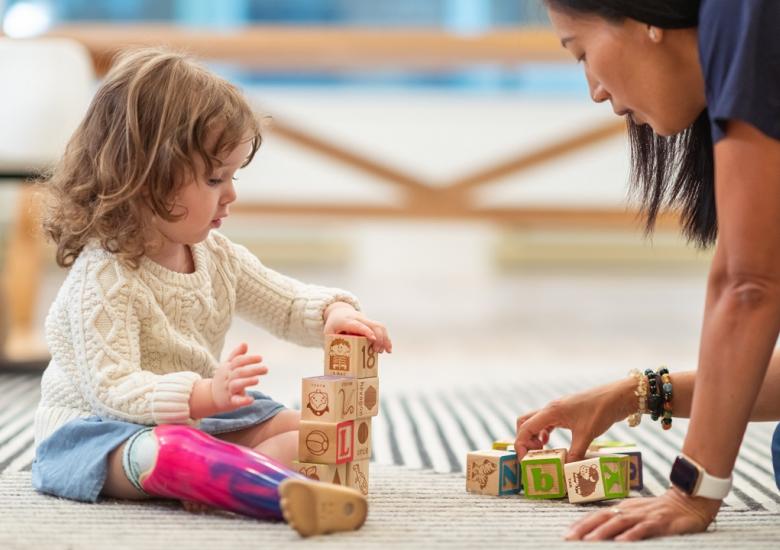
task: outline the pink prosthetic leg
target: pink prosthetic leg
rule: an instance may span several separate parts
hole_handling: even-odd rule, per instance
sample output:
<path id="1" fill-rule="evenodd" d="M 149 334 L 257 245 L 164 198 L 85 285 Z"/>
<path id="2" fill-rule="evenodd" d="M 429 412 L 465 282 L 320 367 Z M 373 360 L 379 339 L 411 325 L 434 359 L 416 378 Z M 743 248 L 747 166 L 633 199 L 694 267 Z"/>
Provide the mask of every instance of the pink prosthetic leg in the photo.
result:
<path id="1" fill-rule="evenodd" d="M 247 448 L 222 441 L 194 428 L 176 425 L 160 425 L 145 434 L 151 442 L 150 433 L 156 442 L 156 457 L 149 470 L 138 467 L 139 461 L 131 458 L 126 471 L 131 482 L 138 483 L 143 491 L 151 495 L 202 503 L 217 508 L 261 519 L 284 519 L 303 536 L 334 531 L 358 529 L 364 521 L 367 513 L 367 502 L 359 492 L 340 486 L 312 481 L 266 456 Z M 131 455 L 136 444 L 132 437 L 127 446 Z M 137 447 L 151 446 L 142 442 Z"/>

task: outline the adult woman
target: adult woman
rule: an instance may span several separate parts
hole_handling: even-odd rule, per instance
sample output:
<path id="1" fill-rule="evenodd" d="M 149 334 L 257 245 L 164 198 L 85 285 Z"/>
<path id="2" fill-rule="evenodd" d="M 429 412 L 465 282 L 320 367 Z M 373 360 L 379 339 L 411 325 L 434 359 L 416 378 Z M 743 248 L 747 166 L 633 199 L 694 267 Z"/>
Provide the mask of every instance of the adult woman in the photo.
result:
<path id="1" fill-rule="evenodd" d="M 660 207 L 679 207 L 687 236 L 702 245 L 717 245 L 708 280 L 698 371 L 674 376 L 674 415 L 692 417 L 681 454 L 673 468 L 672 487 L 661 497 L 625 500 L 618 506 L 589 515 L 573 526 L 567 538 L 634 540 L 647 537 L 705 530 L 715 516 L 730 485 L 731 473 L 748 419 L 780 419 L 780 356 L 769 366 L 780 328 L 780 57 L 780 2 L 771 0 L 546 0 L 551 20 L 562 44 L 584 67 L 594 102 L 610 101 L 616 114 L 628 116 L 632 145 L 633 179 L 642 192 L 650 230 Z M 559 400 L 519 418 L 516 448 L 520 455 L 541 446 L 551 428 L 562 427 L 573 430 L 572 458 L 581 457 L 591 439 L 616 421 L 638 410 L 635 392 L 644 381 L 622 381 Z"/>

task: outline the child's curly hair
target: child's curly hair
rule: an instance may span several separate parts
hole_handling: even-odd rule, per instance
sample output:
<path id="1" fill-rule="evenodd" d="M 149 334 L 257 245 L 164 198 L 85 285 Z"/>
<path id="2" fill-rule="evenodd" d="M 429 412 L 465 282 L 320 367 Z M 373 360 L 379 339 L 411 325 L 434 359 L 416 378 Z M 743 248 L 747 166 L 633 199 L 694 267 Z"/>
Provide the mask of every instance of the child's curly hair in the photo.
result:
<path id="1" fill-rule="evenodd" d="M 152 214 L 171 221 L 177 218 L 172 213 L 173 199 L 185 180 L 203 176 L 196 160 L 200 158 L 208 175 L 220 164 L 219 155 L 230 152 L 247 139 L 251 139 L 251 152 L 244 166 L 250 162 L 262 142 L 257 118 L 241 93 L 235 86 L 211 73 L 183 54 L 160 49 L 140 49 L 121 54 L 97 92 L 83 120 L 71 138 L 59 163 L 39 183 L 45 198 L 43 229 L 57 245 L 56 260 L 61 267 L 71 266 L 89 240 L 96 238 L 105 249 L 117 255 L 123 263 L 135 268 L 145 252 L 146 238 L 143 229 Z"/>

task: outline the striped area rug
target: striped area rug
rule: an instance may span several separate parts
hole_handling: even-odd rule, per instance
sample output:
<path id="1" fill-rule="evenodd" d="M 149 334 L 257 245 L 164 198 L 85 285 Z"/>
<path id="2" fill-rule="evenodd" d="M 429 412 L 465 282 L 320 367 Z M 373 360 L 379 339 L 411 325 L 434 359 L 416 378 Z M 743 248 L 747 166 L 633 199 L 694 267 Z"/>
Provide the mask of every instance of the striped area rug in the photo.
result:
<path id="1" fill-rule="evenodd" d="M 489 448 L 493 440 L 512 437 L 516 415 L 540 406 L 551 399 L 588 386 L 583 382 L 477 384 L 465 389 L 396 394 L 384 392 L 381 398 L 381 414 L 373 420 L 373 461 L 380 464 L 432 470 L 442 473 L 463 473 L 468 450 Z M 35 375 L 0 375 L 0 474 L 30 470 L 33 458 L 33 416 L 39 393 L 39 377 Z M 780 492 L 775 485 L 771 466 L 770 443 L 774 423 L 755 423 L 749 427 L 736 465 L 734 488 L 726 503 L 732 511 L 746 511 L 780 513 Z M 687 422 L 676 419 L 673 429 L 664 433 L 656 423 L 644 422 L 638 429 L 631 429 L 624 423 L 615 426 L 604 436 L 612 439 L 637 442 L 643 452 L 645 488 L 642 495 L 657 495 L 666 489 L 669 466 L 681 447 Z M 552 435 L 551 446 L 569 446 L 568 432 L 558 430 Z"/>

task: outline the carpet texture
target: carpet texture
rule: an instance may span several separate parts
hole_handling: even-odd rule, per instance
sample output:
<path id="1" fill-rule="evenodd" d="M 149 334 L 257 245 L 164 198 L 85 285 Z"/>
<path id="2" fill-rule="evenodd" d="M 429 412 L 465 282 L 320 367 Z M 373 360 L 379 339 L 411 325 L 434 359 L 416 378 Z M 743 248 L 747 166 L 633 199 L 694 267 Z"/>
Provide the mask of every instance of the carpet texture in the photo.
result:
<path id="1" fill-rule="evenodd" d="M 226 514 L 189 514 L 174 503 L 159 502 L 139 504 L 106 500 L 97 505 L 75 503 L 37 494 L 30 488 L 29 473 L 23 472 L 3 475 L 0 480 L 0 548 L 11 550 L 33 548 L 43 550 L 109 548 L 113 549 L 228 548 L 276 548 L 312 545 L 323 548 L 474 548 L 486 543 L 492 546 L 530 548 L 575 547 L 580 545 L 562 542 L 561 537 L 572 520 L 596 506 L 574 506 L 564 502 L 536 502 L 517 497 L 496 498 L 465 493 L 463 475 L 445 474 L 378 465 L 373 467 L 369 518 L 363 529 L 357 532 L 324 536 L 308 540 L 301 539 L 283 523 L 265 523 Z M 712 548 L 776 548 L 780 527 L 779 513 L 730 509 L 721 514 L 716 531 L 688 537 L 671 538 L 663 541 L 663 548 L 683 548 L 693 546 Z M 658 540 L 641 545 L 660 546 Z M 610 544 L 610 548 L 637 546 Z"/>

